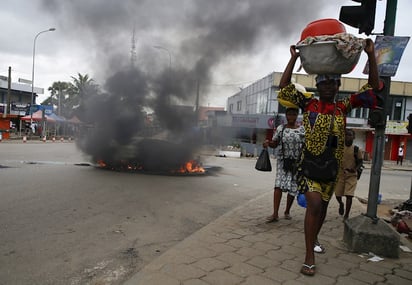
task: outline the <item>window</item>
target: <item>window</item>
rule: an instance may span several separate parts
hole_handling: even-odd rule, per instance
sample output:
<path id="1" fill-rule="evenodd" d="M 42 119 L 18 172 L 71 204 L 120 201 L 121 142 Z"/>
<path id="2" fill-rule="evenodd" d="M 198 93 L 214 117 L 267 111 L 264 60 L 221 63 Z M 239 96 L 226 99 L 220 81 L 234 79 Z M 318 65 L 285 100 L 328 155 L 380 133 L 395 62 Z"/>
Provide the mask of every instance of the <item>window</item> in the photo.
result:
<path id="1" fill-rule="evenodd" d="M 267 95 L 268 97 L 266 90 L 265 90 L 262 92 L 258 93 L 258 97 L 256 106 L 257 108 L 256 112 L 262 114 L 266 114 L 268 105 L 267 107 L 268 100 Z"/>
<path id="2" fill-rule="evenodd" d="M 242 109 L 242 101 L 237 101 L 237 111 L 241 111 Z"/>
<path id="3" fill-rule="evenodd" d="M 393 118 L 391 119 L 396 120 L 401 120 L 402 118 L 402 111 L 403 101 L 402 97 L 401 99 L 396 98 L 395 100 L 394 98 L 394 103 Z"/>

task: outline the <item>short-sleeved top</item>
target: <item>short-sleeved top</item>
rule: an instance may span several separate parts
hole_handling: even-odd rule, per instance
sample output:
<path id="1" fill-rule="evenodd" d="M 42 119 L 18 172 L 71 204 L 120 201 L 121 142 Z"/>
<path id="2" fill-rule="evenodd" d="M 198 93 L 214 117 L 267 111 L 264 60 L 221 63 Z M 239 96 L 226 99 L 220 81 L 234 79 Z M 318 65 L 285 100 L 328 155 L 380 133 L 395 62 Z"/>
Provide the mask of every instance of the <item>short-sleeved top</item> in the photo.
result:
<path id="1" fill-rule="evenodd" d="M 354 149 L 355 147 L 356 146 L 353 145 L 349 146 L 345 146 L 344 148 L 343 157 L 340 169 L 341 173 L 346 169 L 355 169 L 357 165 L 357 161 L 355 159 L 355 153 Z M 359 148 L 358 150 L 357 157 L 358 160 L 361 160 L 363 156 L 362 152 Z M 352 173 L 347 173 L 347 176 L 357 176 L 356 172 Z"/>
<path id="2" fill-rule="evenodd" d="M 355 93 L 344 99 L 336 101 L 336 103 L 323 102 L 316 98 L 308 98 L 296 89 L 292 83 L 284 88 L 282 88 L 278 94 L 278 98 L 288 101 L 298 106 L 303 110 L 303 125 L 305 129 L 305 148 L 315 155 L 322 153 L 325 148 L 330 133 L 337 138 L 335 156 L 340 164 L 342 160 L 344 145 L 344 133 L 346 126 L 346 115 L 351 112 L 353 108 L 363 107 L 368 108 L 376 108 L 376 95 L 368 85 L 364 86 L 359 93 Z M 330 128 L 334 112 L 335 116 L 331 132 Z"/>
<path id="3" fill-rule="evenodd" d="M 285 157 L 289 158 L 298 159 L 300 155 L 304 140 L 304 127 L 300 126 L 294 129 L 285 127 L 285 125 L 281 125 L 277 127 L 272 139 L 274 141 L 278 141 L 278 148 L 279 146 L 278 157 L 279 159 L 283 159 Z"/>

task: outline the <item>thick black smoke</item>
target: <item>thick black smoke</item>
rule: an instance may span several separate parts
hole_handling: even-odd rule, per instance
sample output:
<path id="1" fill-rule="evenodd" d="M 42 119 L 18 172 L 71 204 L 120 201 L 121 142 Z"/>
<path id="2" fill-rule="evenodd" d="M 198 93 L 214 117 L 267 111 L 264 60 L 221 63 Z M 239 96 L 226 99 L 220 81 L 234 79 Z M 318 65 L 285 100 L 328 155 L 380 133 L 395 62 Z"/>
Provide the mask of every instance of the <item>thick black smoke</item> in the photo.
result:
<path id="1" fill-rule="evenodd" d="M 315 18 L 327 0 L 310 1 L 304 0 L 289 1 L 277 0 L 131 0 L 113 1 L 109 0 L 69 1 L 44 0 L 44 7 L 57 17 L 59 30 L 75 40 L 94 46 L 91 52 L 96 58 L 95 69 L 88 74 L 105 74 L 106 81 L 103 94 L 90 95 L 84 103 L 84 116 L 94 126 L 81 144 L 83 150 L 97 160 L 115 161 L 132 157 L 143 161 L 142 154 L 161 153 L 157 150 L 169 144 L 155 143 L 154 149 L 150 150 L 150 140 L 144 140 L 144 148 L 141 139 L 145 137 L 158 138 L 177 145 L 184 144 L 184 148 L 174 147 L 173 151 L 178 153 L 183 149 L 182 159 L 186 159 L 190 154 L 194 146 L 200 143 L 193 138 L 199 138 L 196 127 L 195 103 L 200 93 L 200 104 L 209 93 L 215 69 L 238 56 L 250 55 L 269 48 L 279 42 L 296 42 L 303 27 Z M 136 61 L 131 64 L 130 48 L 133 28 L 135 32 L 136 44 Z M 151 125 L 148 132 L 146 117 L 147 112 L 153 112 L 158 129 Z M 156 50 L 152 47 L 160 43 L 164 50 Z M 244 69 L 248 66 L 236 66 L 232 65 L 234 69 Z M 166 131 L 166 135 L 161 136 L 160 130 Z M 145 151 L 139 151 L 139 143 Z M 157 157 L 159 164 L 164 159 Z M 162 153 L 165 157 L 168 152 Z"/>

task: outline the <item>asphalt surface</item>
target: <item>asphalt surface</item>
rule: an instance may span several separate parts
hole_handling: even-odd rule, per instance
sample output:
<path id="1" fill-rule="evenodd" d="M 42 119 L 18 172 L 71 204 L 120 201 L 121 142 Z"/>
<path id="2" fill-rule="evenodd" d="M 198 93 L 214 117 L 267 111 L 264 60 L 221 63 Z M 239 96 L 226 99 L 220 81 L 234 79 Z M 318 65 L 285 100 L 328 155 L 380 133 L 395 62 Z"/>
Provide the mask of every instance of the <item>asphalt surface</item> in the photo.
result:
<path id="1" fill-rule="evenodd" d="M 412 253 L 402 250 L 399 259 L 381 258 L 371 253 L 356 253 L 348 251 L 342 240 L 344 224 L 337 211 L 337 202 L 332 199 L 326 221 L 319 238 L 321 242 L 326 248 L 326 253 L 316 256 L 316 275 L 312 277 L 304 276 L 299 272 L 304 258 L 303 218 L 305 209 L 295 204 L 291 210 L 292 220 L 280 219 L 278 223 L 266 224 L 265 219 L 272 208 L 272 187 L 275 173 L 259 173 L 252 169 L 254 158 L 214 158 L 213 161 L 219 161 L 224 167 L 228 167 L 234 171 L 225 175 L 233 181 L 232 186 L 242 193 L 254 189 L 267 189 L 267 192 L 224 214 L 176 244 L 144 266 L 139 272 L 132 276 L 123 284 L 183 284 L 187 285 L 206 284 L 335 284 L 412 284 Z M 401 167 L 391 162 L 384 162 L 384 170 L 392 170 L 412 171 L 412 167 L 407 162 Z M 366 206 L 355 199 L 351 214 L 351 218 L 366 212 Z M 412 249 L 411 241 L 403 237 L 401 240 L 405 250 Z M 284 207 L 285 197 L 282 198 L 281 211 Z M 255 182 L 251 187 L 250 180 Z M 74 158 L 61 157 L 70 160 Z"/>

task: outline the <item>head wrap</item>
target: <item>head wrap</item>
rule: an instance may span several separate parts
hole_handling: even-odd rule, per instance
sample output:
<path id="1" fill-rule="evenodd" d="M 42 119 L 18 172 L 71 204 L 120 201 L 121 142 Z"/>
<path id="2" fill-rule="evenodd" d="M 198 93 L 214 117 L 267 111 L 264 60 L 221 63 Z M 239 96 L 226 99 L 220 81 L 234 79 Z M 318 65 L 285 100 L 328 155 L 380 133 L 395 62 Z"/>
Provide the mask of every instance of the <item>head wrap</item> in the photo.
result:
<path id="1" fill-rule="evenodd" d="M 321 75 L 317 75 L 315 79 L 316 80 L 316 84 L 318 84 L 323 81 L 332 80 L 339 81 L 340 83 L 341 75 L 339 74 L 319 74 Z"/>
<path id="2" fill-rule="evenodd" d="M 306 98 L 312 98 L 313 96 L 313 92 L 307 92 L 304 86 L 300 84 L 296 83 L 292 83 L 298 92 L 302 93 Z M 293 103 L 289 101 L 279 98 L 278 97 L 278 102 L 285 107 L 288 108 L 298 109 L 299 111 L 299 107 Z M 277 92 L 279 92 L 278 90 Z"/>
<path id="3" fill-rule="evenodd" d="M 308 99 L 313 97 L 313 92 L 308 92 L 304 86 L 298 83 L 292 83 L 295 87 L 297 91 L 301 93 Z M 299 111 L 299 106 L 291 102 L 281 98 L 278 98 L 278 102 L 285 107 L 288 108 L 298 109 Z M 278 92 L 280 91 L 275 91 Z"/>

